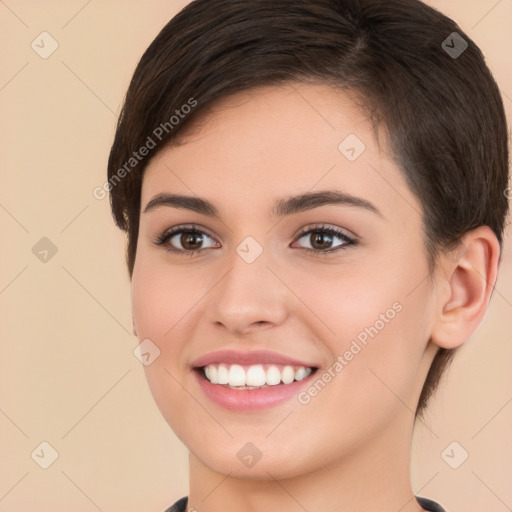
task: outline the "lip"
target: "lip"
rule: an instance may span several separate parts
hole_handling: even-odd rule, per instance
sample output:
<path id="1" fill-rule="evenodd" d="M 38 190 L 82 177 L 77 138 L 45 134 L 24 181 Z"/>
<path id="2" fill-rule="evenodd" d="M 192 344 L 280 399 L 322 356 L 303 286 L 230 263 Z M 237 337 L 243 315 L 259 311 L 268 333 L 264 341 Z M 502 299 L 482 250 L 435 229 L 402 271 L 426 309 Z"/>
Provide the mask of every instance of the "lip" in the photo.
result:
<path id="1" fill-rule="evenodd" d="M 300 381 L 295 381 L 289 384 L 280 384 L 258 389 L 233 389 L 224 385 L 212 384 L 202 373 L 201 369 L 195 368 L 193 372 L 195 378 L 206 397 L 215 404 L 225 409 L 232 411 L 254 411 L 274 407 L 290 399 L 298 394 L 302 388 L 310 385 L 311 381 L 317 372 L 313 371 L 310 375 Z"/>
<path id="2" fill-rule="evenodd" d="M 275 352 L 261 350 L 247 351 L 222 350 L 209 353 L 202 356 L 193 361 L 191 365 L 194 369 L 211 364 L 220 364 L 220 363 L 245 365 L 268 364 L 299 366 L 317 368 L 319 364 L 314 364 L 289 357 Z"/>
<path id="3" fill-rule="evenodd" d="M 247 351 L 225 350 L 219 350 L 204 355 L 194 360 L 191 365 L 194 376 L 200 388 L 207 398 L 215 404 L 231 411 L 248 411 L 259 410 L 276 406 L 298 394 L 301 389 L 309 385 L 316 371 L 314 371 L 304 379 L 287 384 L 280 384 L 258 389 L 233 389 L 225 385 L 213 384 L 205 377 L 201 368 L 210 364 L 238 364 L 242 366 L 247 366 L 259 364 L 264 365 L 288 365 L 296 367 L 318 368 L 319 364 L 304 361 L 271 351 L 259 350 Z"/>

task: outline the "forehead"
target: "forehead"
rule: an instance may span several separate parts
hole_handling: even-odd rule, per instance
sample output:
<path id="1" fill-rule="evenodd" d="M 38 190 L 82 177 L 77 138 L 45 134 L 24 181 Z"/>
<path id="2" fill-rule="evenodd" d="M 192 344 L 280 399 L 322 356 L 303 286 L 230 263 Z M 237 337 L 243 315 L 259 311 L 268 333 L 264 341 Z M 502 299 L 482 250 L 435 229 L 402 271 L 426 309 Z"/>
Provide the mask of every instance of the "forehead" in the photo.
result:
<path id="1" fill-rule="evenodd" d="M 274 198 L 320 189 L 337 189 L 354 195 L 363 196 L 380 205 L 380 210 L 419 209 L 419 205 L 409 189 L 398 166 L 388 155 L 385 145 L 385 134 L 381 132 L 377 143 L 373 125 L 359 105 L 361 100 L 353 93 L 334 89 L 328 85 L 292 83 L 281 86 L 259 88 L 226 97 L 209 107 L 198 120 L 180 136 L 180 143 L 161 150 L 146 168 L 142 193 L 142 206 L 155 194 L 166 191 L 212 198 L 212 202 L 226 205 L 226 201 L 260 208 L 268 202 L 269 206 Z"/>

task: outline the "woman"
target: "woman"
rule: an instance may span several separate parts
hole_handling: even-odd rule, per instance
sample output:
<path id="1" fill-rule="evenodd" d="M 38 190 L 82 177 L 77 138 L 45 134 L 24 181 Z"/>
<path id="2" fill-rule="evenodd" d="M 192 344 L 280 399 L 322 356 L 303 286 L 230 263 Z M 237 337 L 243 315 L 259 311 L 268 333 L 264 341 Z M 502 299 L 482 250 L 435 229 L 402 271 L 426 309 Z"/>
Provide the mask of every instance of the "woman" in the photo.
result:
<path id="1" fill-rule="evenodd" d="M 410 449 L 412 433 L 455 350 L 467 341 L 483 320 L 497 276 L 507 204 L 508 155 L 506 121 L 499 91 L 477 47 L 453 21 L 419 1 L 195 0 L 168 23 L 142 56 L 127 93 L 108 164 L 112 211 L 117 225 L 128 233 L 127 262 L 131 280 L 134 331 L 144 349 L 147 381 L 162 414 L 190 452 L 190 493 L 167 511 L 294 510 L 409 512 L 445 510 L 438 502 L 413 494 L 410 481 Z"/>

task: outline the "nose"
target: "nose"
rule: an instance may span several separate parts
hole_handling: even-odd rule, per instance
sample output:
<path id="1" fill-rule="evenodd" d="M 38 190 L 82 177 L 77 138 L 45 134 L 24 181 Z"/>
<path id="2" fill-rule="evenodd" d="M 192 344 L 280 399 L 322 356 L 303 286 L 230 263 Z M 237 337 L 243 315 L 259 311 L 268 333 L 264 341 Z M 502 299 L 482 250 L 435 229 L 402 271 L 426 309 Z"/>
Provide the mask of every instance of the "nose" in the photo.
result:
<path id="1" fill-rule="evenodd" d="M 267 265 L 268 261 L 264 253 L 251 263 L 246 262 L 242 257 L 235 253 L 226 272 L 211 292 L 209 314 L 210 318 L 217 327 L 221 327 L 236 335 L 244 335 L 284 323 L 288 313 L 287 307 L 292 303 L 288 290 L 278 278 L 274 268 L 270 269 Z"/>

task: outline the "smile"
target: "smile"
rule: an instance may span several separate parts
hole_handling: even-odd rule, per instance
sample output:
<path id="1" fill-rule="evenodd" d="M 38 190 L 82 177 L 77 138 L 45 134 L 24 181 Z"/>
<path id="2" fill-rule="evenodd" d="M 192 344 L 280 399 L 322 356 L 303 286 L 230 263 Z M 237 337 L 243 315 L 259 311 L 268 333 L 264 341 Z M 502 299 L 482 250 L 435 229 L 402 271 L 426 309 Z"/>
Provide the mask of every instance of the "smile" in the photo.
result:
<path id="1" fill-rule="evenodd" d="M 208 381 L 214 384 L 222 385 L 236 389 L 258 389 L 282 384 L 287 385 L 295 381 L 300 381 L 310 375 L 315 368 L 300 366 L 296 367 L 289 365 L 265 365 L 259 364 L 247 366 L 243 366 L 238 364 L 222 364 L 210 364 L 202 368 L 204 375 Z"/>

